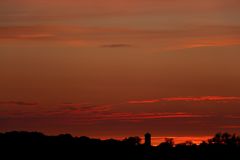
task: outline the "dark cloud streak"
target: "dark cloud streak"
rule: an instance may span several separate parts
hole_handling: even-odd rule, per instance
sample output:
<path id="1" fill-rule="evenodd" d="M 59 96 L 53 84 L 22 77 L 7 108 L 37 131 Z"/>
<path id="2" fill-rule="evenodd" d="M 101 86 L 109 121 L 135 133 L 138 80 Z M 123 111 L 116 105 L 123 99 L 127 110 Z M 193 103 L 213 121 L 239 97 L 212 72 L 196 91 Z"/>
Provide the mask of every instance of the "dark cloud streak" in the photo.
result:
<path id="1" fill-rule="evenodd" d="M 34 106 L 39 104 L 37 102 L 33 102 L 19 101 L 0 101 L 0 105 L 14 105 L 29 106 Z"/>
<path id="2" fill-rule="evenodd" d="M 106 44 L 108 45 L 103 45 L 100 47 L 105 48 L 119 48 L 132 47 L 132 45 L 128 44 Z"/>

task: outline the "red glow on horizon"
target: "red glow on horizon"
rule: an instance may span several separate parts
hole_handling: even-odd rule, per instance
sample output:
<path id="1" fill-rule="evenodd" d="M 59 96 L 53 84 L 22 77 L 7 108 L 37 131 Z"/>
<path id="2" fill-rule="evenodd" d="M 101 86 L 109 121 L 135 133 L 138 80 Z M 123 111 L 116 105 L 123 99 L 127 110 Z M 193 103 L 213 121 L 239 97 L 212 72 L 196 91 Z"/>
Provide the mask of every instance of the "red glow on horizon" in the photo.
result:
<path id="1" fill-rule="evenodd" d="M 207 141 L 207 140 L 212 138 L 214 136 L 171 136 L 173 137 L 165 136 L 167 137 L 161 136 L 155 136 L 151 137 L 152 144 L 153 146 L 157 146 L 161 143 L 166 141 L 164 140 L 167 138 L 173 138 L 175 144 L 179 144 L 187 142 L 193 142 L 193 143 L 198 145 L 199 144 L 203 142 L 203 141 Z M 114 137 L 108 136 L 110 137 L 102 137 L 100 138 L 104 140 L 114 138 L 112 139 L 122 140 L 127 137 L 118 137 L 112 136 Z M 141 136 L 140 139 L 141 137 L 141 143 L 144 143 L 144 137 Z"/>
<path id="2" fill-rule="evenodd" d="M 165 141 L 165 138 L 173 138 L 176 145 L 177 144 L 184 143 L 188 141 L 190 141 L 196 144 L 200 144 L 201 142 L 206 141 L 211 138 L 213 137 L 211 136 L 181 136 L 183 137 L 179 136 L 168 137 L 164 137 L 160 136 L 162 137 L 152 137 L 152 145 L 156 146 L 157 145 Z"/>

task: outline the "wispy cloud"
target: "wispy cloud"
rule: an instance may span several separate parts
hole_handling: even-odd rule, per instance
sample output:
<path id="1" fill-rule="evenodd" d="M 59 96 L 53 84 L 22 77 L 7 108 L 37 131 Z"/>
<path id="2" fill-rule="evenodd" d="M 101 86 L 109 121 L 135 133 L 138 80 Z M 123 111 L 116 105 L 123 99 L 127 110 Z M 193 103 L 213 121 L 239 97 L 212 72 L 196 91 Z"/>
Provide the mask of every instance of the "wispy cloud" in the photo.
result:
<path id="1" fill-rule="evenodd" d="M 79 114 L 92 113 L 97 113 L 106 112 L 111 110 L 113 105 L 110 104 L 96 105 L 89 103 L 64 103 L 60 105 L 64 107 L 63 110 L 65 112 L 67 112 L 71 114 L 77 114 L 81 113 Z"/>
<path id="2" fill-rule="evenodd" d="M 15 105 L 30 106 L 34 106 L 39 104 L 37 102 L 33 102 L 19 101 L 0 101 L 0 105 Z"/>
<path id="3" fill-rule="evenodd" d="M 111 116 L 113 117 L 107 117 L 109 118 L 119 120 L 124 120 L 128 121 L 135 120 L 141 120 L 158 119 L 168 119 L 185 118 L 198 118 L 209 117 L 209 115 L 202 115 L 187 113 L 183 112 L 167 113 L 153 113 L 149 112 L 151 113 L 115 113 Z"/>
<path id="4" fill-rule="evenodd" d="M 240 38 L 238 37 L 223 37 L 219 36 L 217 40 L 215 37 L 209 37 L 205 39 L 196 39 L 186 40 L 185 42 L 177 44 L 173 47 L 168 47 L 165 49 L 169 50 L 173 50 L 190 49 L 194 48 L 211 47 L 222 47 L 229 46 L 240 45 Z"/>
<path id="5" fill-rule="evenodd" d="M 0 40 L 4 43 L 27 41 L 38 43 L 52 43 L 56 45 L 80 48 L 78 47 L 109 48 L 115 49 L 124 48 L 128 49 L 131 48 L 136 49 L 140 47 L 148 48 L 149 50 L 153 50 L 154 52 L 165 51 L 183 50 L 185 49 L 205 47 L 219 47 L 236 45 L 240 45 L 240 39 L 239 35 L 240 31 L 240 26 L 221 26 L 223 25 L 215 26 L 192 26 L 187 28 L 167 29 L 142 29 L 135 27 L 128 28 L 110 27 L 85 27 L 77 25 L 40 25 L 18 26 L 0 26 Z M 139 46 L 134 48 L 133 46 Z"/>
<path id="6" fill-rule="evenodd" d="M 114 111 L 114 105 L 108 104 L 96 105 L 80 103 L 64 103 L 57 108 L 53 109 L 42 108 L 42 109 L 21 110 L 21 114 L 19 114 L 19 110 L 9 110 L 3 113 L 0 113 L 0 115 L 4 117 L 19 118 L 23 117 L 27 119 L 28 117 L 33 118 L 33 117 L 37 118 L 41 118 L 66 119 L 72 123 L 86 124 L 87 123 L 95 124 L 96 123 L 109 121 L 128 122 L 135 123 L 144 121 L 148 120 L 171 119 L 183 119 L 202 118 L 211 117 L 211 115 L 199 114 L 195 114 L 184 112 L 134 112 L 118 111 Z M 35 103 L 21 102 L 1 102 L 1 104 L 8 104 L 29 105 L 36 105 Z"/>
<path id="7" fill-rule="evenodd" d="M 225 118 L 236 119 L 240 119 L 240 115 L 226 115 Z"/>
<path id="8" fill-rule="evenodd" d="M 236 45 L 240 44 L 239 37 L 240 30 L 240 26 L 220 26 L 194 26 L 186 28 L 170 29 L 150 29 L 130 28 L 108 27 L 85 27 L 77 25 L 35 25 L 17 26 L 11 25 L 13 26 L 0 26 L 0 40 L 39 40 L 64 41 L 74 45 L 78 44 L 83 44 L 97 41 L 99 43 L 93 44 L 96 46 L 111 48 L 131 47 L 133 46 L 132 42 L 137 43 L 141 46 L 142 44 L 147 45 L 158 45 L 159 47 L 159 42 L 161 42 L 163 49 L 167 50 L 178 49 L 191 48 L 211 46 L 223 46 Z M 148 41 L 149 38 L 152 41 Z"/>
<path id="9" fill-rule="evenodd" d="M 90 103 L 84 103 L 86 102 L 82 103 L 64 103 L 60 104 L 61 106 L 70 107 L 80 107 L 84 105 L 89 104 Z"/>
<path id="10" fill-rule="evenodd" d="M 0 39 L 3 40 L 49 40 L 54 39 L 56 35 L 48 28 L 43 26 L 1 26 L 0 29 Z"/>
<path id="11" fill-rule="evenodd" d="M 226 126 L 222 126 L 221 128 L 226 129 L 240 129 L 240 125 L 224 125 Z"/>
<path id="12" fill-rule="evenodd" d="M 127 102 L 130 104 L 143 104 L 152 103 L 156 103 L 160 102 L 160 99 L 152 99 L 150 100 L 131 100 Z"/>
<path id="13" fill-rule="evenodd" d="M 68 110 L 63 110 L 63 115 L 77 116 L 76 117 L 76 119 L 81 120 L 95 122 L 106 121 L 110 120 L 121 121 L 138 122 L 146 120 L 161 119 L 172 119 L 181 118 L 179 119 L 186 118 L 204 118 L 209 117 L 212 115 L 195 114 L 184 112 L 147 112 L 142 113 L 128 112 L 123 111 L 119 112 L 114 111 L 113 107 L 115 106 L 113 105 L 91 105 L 87 106 L 83 106 Z"/>
<path id="14" fill-rule="evenodd" d="M 240 97 L 228 96 L 230 97 L 222 96 L 204 96 L 200 97 L 172 97 L 164 98 L 144 100 L 132 100 L 128 101 L 128 104 L 138 104 L 153 103 L 166 102 L 180 101 L 184 101 L 188 102 L 195 101 L 199 102 L 202 101 L 219 101 L 223 102 L 236 101 L 240 101 Z"/>
<path id="15" fill-rule="evenodd" d="M 203 96 L 201 97 L 177 97 L 163 98 L 160 100 L 169 101 L 229 101 L 240 100 L 240 97 L 228 96 L 230 97 L 224 96 Z"/>
<path id="16" fill-rule="evenodd" d="M 107 48 L 121 48 L 128 47 L 132 47 L 132 45 L 128 44 L 106 44 L 108 45 L 103 45 L 100 47 Z"/>

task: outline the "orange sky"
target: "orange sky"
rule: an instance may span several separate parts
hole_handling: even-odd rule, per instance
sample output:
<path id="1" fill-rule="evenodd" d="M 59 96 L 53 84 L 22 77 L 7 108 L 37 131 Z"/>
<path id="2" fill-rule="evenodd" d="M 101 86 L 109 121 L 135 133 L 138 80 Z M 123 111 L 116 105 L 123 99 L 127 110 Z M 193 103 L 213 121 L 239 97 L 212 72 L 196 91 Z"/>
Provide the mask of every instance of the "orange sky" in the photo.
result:
<path id="1" fill-rule="evenodd" d="M 85 135 L 95 137 L 122 137 L 138 135 L 142 136 L 146 131 L 151 132 L 156 139 L 163 139 L 160 137 L 193 137 L 199 141 L 199 137 L 204 137 L 212 135 L 220 131 L 239 133 L 240 113 L 240 71 L 239 55 L 240 47 L 240 31 L 239 10 L 240 4 L 238 0 L 204 0 L 200 1 L 186 0 L 173 0 L 169 1 L 157 0 L 92 0 L 88 1 L 78 0 L 9 0 L 0 2 L 1 9 L 0 16 L 0 131 L 17 130 L 36 130 L 51 134 L 56 134 L 66 132 L 76 135 Z"/>

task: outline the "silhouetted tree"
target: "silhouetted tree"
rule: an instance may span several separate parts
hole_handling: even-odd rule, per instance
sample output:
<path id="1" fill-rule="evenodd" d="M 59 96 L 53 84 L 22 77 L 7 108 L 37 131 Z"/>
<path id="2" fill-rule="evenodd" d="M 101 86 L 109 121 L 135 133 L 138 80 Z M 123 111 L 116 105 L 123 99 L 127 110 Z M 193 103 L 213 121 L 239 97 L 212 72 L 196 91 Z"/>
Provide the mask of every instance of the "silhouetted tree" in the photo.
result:
<path id="1" fill-rule="evenodd" d="M 166 138 L 164 142 L 155 147 L 156 146 L 145 147 L 147 146 L 141 143 L 141 139 L 138 137 L 128 137 L 121 141 L 119 140 L 110 139 L 106 140 L 94 139 L 85 136 L 79 137 L 74 137 L 69 134 L 63 134 L 56 136 L 47 136 L 38 132 L 20 132 L 14 131 L 12 132 L 0 133 L 0 150 L 1 156 L 5 159 L 15 159 L 16 154 L 19 159 L 29 160 L 36 159 L 60 159 L 73 160 L 77 159 L 90 160 L 96 159 L 111 160 L 180 160 L 213 160 L 218 159 L 234 160 L 240 159 L 240 137 L 235 134 L 232 135 L 228 133 L 218 133 L 213 138 L 202 142 L 199 146 L 190 141 L 175 145 L 173 138 Z"/>
<path id="2" fill-rule="evenodd" d="M 141 139 L 140 137 L 136 136 L 134 137 L 129 137 L 124 139 L 123 142 L 124 143 L 128 145 L 136 146 L 140 145 Z"/>
<path id="3" fill-rule="evenodd" d="M 172 138 L 165 138 L 165 142 L 162 143 L 158 146 L 163 147 L 172 148 L 174 145 L 174 139 Z"/>

